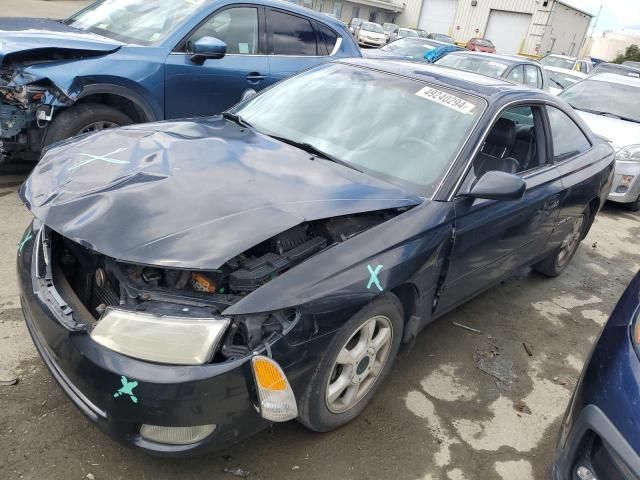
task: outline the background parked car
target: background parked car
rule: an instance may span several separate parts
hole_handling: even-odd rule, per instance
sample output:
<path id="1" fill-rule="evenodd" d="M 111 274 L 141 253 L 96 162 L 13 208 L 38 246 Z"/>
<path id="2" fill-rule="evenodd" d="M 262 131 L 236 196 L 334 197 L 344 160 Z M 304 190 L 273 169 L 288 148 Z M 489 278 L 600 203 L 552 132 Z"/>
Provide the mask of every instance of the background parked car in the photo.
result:
<path id="1" fill-rule="evenodd" d="M 422 38 L 405 37 L 390 43 L 380 48 L 380 52 L 387 52 L 394 55 L 421 61 L 425 61 L 429 63 L 433 63 L 444 56 L 454 51 L 460 51 L 459 47 L 450 44 Z"/>
<path id="2" fill-rule="evenodd" d="M 387 37 L 387 41 L 388 43 L 396 40 L 399 27 L 399 26 L 393 23 L 384 23 L 382 26 L 385 33 Z"/>
<path id="3" fill-rule="evenodd" d="M 596 66 L 591 71 L 590 75 L 594 75 L 604 73 L 610 73 L 636 78 L 640 78 L 640 69 L 629 65 L 602 62 Z"/>
<path id="4" fill-rule="evenodd" d="M 482 38 L 471 38 L 467 43 L 465 49 L 472 51 L 490 53 L 495 53 L 496 51 L 494 44 L 490 40 Z"/>
<path id="5" fill-rule="evenodd" d="M 622 62 L 622 66 L 623 65 L 635 68 L 640 69 L 640 62 L 636 61 L 626 61 Z"/>
<path id="6" fill-rule="evenodd" d="M 481 74 L 497 78 L 501 78 L 516 83 L 525 85 L 532 88 L 547 89 L 547 81 L 543 70 L 537 62 L 522 57 L 472 52 L 461 51 L 451 53 L 436 61 L 436 64 L 444 66 Z"/>
<path id="7" fill-rule="evenodd" d="M 377 47 L 381 47 L 387 43 L 387 37 L 381 25 L 371 22 L 363 22 L 358 29 L 356 35 L 356 40 L 360 46 Z"/>
<path id="8" fill-rule="evenodd" d="M 220 0 L 197 2 L 189 0 L 135 0 L 131 1 L 107 0 L 95 3 L 63 22 L 51 20 L 20 18 L 0 18 L 0 141 L 6 155 L 12 159 L 37 160 L 43 146 L 80 134 L 132 123 L 218 113 L 239 101 L 246 92 L 259 90 L 305 68 L 339 57 L 360 56 L 360 49 L 342 23 L 323 14 L 285 2 L 266 0 L 248 0 L 237 3 Z"/>
<path id="9" fill-rule="evenodd" d="M 399 28 L 397 35 L 397 38 L 414 37 L 419 37 L 419 35 L 417 31 L 413 29 L 407 28 Z"/>
<path id="10" fill-rule="evenodd" d="M 545 66 L 549 66 L 571 70 L 587 74 L 589 74 L 593 68 L 592 62 L 588 60 L 564 55 L 550 54 L 541 59 L 540 63 Z"/>
<path id="11" fill-rule="evenodd" d="M 349 29 L 354 36 L 356 35 L 357 31 L 362 23 L 366 21 L 366 20 L 359 18 L 352 18 L 349 24 Z"/>
<path id="12" fill-rule="evenodd" d="M 587 77 L 587 75 L 577 71 L 548 66 L 544 68 L 549 84 L 549 90 L 552 94 L 557 95 L 563 90 Z"/>
<path id="13" fill-rule="evenodd" d="M 586 362 L 570 401 L 561 429 L 553 472 L 553 480 L 603 479 L 630 480 L 640 478 L 640 412 L 637 407 L 640 402 L 640 359 L 640 272 L 628 286 L 611 315 Z"/>
<path id="14" fill-rule="evenodd" d="M 455 43 L 454 39 L 450 36 L 445 34 L 435 33 L 428 33 L 427 38 L 438 41 L 451 44 L 455 44 Z"/>
<path id="15" fill-rule="evenodd" d="M 590 127 L 593 132 L 609 140 L 616 152 L 616 162 L 614 182 L 608 200 L 625 204 L 633 211 L 640 211 L 640 79 L 609 73 L 603 73 L 589 77 L 562 92 L 559 96 L 569 103 Z"/>

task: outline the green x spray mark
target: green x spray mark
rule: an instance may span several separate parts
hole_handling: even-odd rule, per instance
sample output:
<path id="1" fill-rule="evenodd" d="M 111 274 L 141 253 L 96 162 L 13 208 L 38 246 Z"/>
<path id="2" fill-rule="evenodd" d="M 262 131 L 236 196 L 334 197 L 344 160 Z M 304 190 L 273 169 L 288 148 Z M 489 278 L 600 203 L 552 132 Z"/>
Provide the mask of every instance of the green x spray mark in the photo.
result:
<path id="1" fill-rule="evenodd" d="M 383 291 L 383 287 L 381 286 L 380 281 L 378 277 L 379 272 L 383 269 L 383 265 L 377 265 L 374 270 L 371 265 L 367 265 L 367 268 L 370 274 L 370 277 L 367 285 L 367 289 L 370 289 L 374 285 L 380 290 L 378 291 Z"/>
<path id="2" fill-rule="evenodd" d="M 122 387 L 114 394 L 114 399 L 122 395 L 128 395 L 134 404 L 135 403 L 139 402 L 132 390 L 138 386 L 138 381 L 129 381 L 125 376 L 121 376 Z"/>
<path id="3" fill-rule="evenodd" d="M 29 231 L 22 241 L 18 244 L 18 248 L 19 254 L 21 254 L 26 243 L 32 239 L 33 237 L 32 231 Z"/>

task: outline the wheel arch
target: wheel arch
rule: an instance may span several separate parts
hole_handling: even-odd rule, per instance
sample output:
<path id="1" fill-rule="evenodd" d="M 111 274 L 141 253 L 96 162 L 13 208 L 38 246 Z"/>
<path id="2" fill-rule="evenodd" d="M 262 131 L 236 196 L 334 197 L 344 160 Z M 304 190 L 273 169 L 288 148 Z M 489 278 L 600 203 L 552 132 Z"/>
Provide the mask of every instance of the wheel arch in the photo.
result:
<path id="1" fill-rule="evenodd" d="M 600 209 L 602 205 L 601 199 L 599 197 L 595 197 L 588 203 L 589 216 L 587 226 L 584 231 L 583 239 L 586 237 L 590 230 L 595 219 L 596 215 Z"/>
<path id="2" fill-rule="evenodd" d="M 404 329 L 402 343 L 408 343 L 413 341 L 418 332 L 420 327 L 421 307 L 420 293 L 416 285 L 412 283 L 405 283 L 391 289 L 390 292 L 397 297 L 401 304 L 403 309 L 403 313 Z"/>
<path id="3" fill-rule="evenodd" d="M 92 84 L 86 86 L 77 98 L 76 103 L 87 103 L 92 102 L 104 104 L 118 108 L 131 117 L 135 123 L 143 123 L 162 119 L 162 114 L 157 111 L 152 104 L 140 94 L 124 86 L 109 84 Z"/>

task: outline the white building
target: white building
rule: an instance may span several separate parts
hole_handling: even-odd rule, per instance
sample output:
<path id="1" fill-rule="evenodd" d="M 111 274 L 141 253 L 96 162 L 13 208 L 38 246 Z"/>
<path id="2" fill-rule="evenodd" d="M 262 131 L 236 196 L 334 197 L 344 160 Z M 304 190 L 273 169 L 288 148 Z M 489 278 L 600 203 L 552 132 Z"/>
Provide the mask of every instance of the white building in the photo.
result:
<path id="1" fill-rule="evenodd" d="M 622 31 L 618 32 L 605 32 L 602 36 L 594 37 L 589 39 L 590 46 L 588 51 L 590 56 L 596 58 L 608 61 L 615 59 L 618 55 L 623 54 L 630 45 L 634 44 L 640 46 L 640 32 L 634 31 Z"/>
<path id="2" fill-rule="evenodd" d="M 519 53 L 543 55 L 549 53 L 556 53 L 570 55 L 578 55 L 585 38 L 593 15 L 558 0 L 407 0 L 406 7 L 398 19 L 399 23 L 417 27 L 430 32 L 449 33 L 456 41 L 465 42 L 473 37 L 484 37 L 491 40 L 496 46 L 498 52 L 512 54 Z"/>
<path id="3" fill-rule="evenodd" d="M 583 45 L 593 15 L 559 0 L 355 0 L 351 1 L 335 0 L 300 0 L 301 4 L 320 11 L 334 13 L 346 23 L 356 17 L 380 23 L 392 21 L 402 26 L 420 28 L 429 32 L 450 34 L 457 42 L 465 42 L 474 37 L 484 37 L 490 39 L 496 46 L 499 53 L 519 53 L 543 55 L 549 53 L 555 53 L 578 56 Z"/>

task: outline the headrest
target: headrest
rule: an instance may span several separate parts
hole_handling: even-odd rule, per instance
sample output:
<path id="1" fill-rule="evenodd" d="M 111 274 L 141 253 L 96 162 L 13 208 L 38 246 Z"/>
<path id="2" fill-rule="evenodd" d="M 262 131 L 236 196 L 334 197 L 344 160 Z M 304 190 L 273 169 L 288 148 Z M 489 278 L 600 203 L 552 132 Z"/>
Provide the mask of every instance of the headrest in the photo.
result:
<path id="1" fill-rule="evenodd" d="M 510 147 L 514 144 L 516 136 L 516 127 L 514 121 L 504 118 L 500 118 L 492 128 L 487 138 L 486 143 L 491 145 L 495 145 L 506 148 Z"/>
<path id="2" fill-rule="evenodd" d="M 528 142 L 532 137 L 534 128 L 533 126 L 522 125 L 518 125 L 516 129 L 516 138 L 519 140 L 523 140 Z"/>

